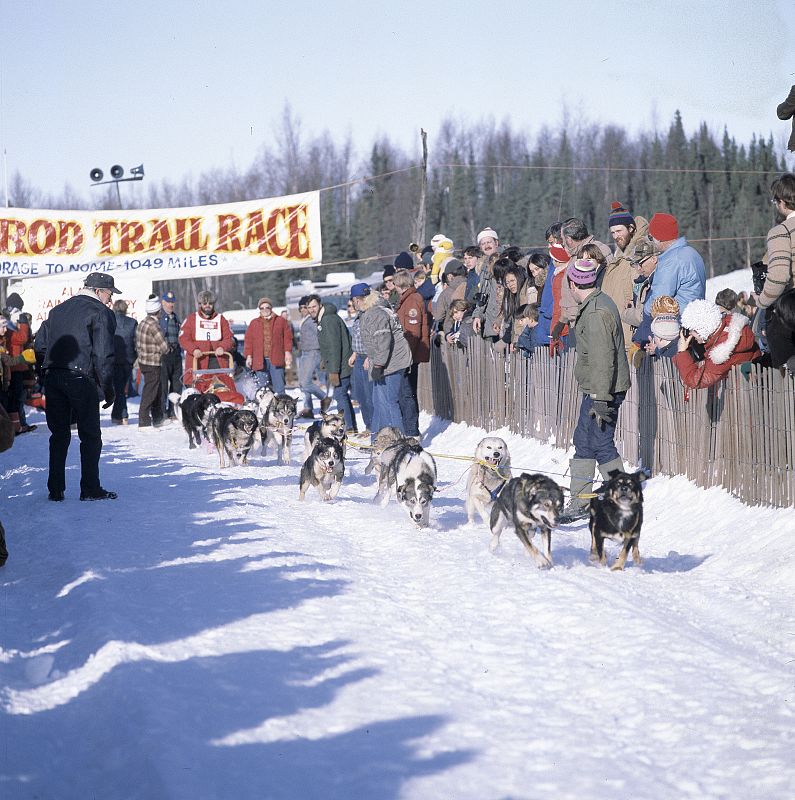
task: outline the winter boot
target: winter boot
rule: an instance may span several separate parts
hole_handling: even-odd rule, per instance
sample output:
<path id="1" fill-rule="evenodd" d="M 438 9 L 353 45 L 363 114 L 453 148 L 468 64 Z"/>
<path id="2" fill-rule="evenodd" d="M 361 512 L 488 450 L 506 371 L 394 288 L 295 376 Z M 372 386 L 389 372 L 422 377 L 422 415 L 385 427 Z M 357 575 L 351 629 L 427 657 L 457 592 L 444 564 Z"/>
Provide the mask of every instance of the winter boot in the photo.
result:
<path id="1" fill-rule="evenodd" d="M 618 457 L 604 464 L 599 464 L 598 467 L 600 473 L 604 481 L 610 480 L 610 473 L 615 470 L 623 472 L 624 470 L 624 463 L 622 458 Z"/>
<path id="2" fill-rule="evenodd" d="M 593 487 L 593 482 L 596 465 L 595 459 L 572 458 L 570 462 L 570 473 L 571 477 L 570 488 L 570 499 L 558 519 L 558 524 L 567 524 L 588 516 L 589 510 L 590 498 L 581 496 L 591 494 Z"/>

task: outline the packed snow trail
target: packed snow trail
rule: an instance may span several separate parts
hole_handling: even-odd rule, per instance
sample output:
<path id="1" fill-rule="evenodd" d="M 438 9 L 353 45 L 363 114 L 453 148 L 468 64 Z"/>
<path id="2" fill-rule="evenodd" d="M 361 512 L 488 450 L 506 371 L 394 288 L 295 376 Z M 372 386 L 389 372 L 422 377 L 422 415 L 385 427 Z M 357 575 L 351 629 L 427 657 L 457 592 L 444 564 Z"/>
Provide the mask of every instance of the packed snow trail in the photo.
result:
<path id="1" fill-rule="evenodd" d="M 70 452 L 66 502 L 46 502 L 47 429 L 24 436 L 5 455 L 3 516 L 12 555 L 0 574 L 0 709 L 0 796 L 12 798 L 457 798 L 724 798 L 780 800 L 793 797 L 795 732 L 794 510 L 749 509 L 719 490 L 701 490 L 681 478 L 655 477 L 646 484 L 645 522 L 639 545 L 645 564 L 617 574 L 588 564 L 589 533 L 584 522 L 553 533 L 553 569 L 538 570 L 509 529 L 492 555 L 485 526 L 466 524 L 464 462 L 438 458 L 441 491 L 434 500 L 431 529 L 418 530 L 397 504 L 373 506 L 374 478 L 363 474 L 366 456 L 351 449 L 341 494 L 335 503 L 298 502 L 298 463 L 283 467 L 255 455 L 250 466 L 219 471 L 216 454 L 189 449 L 179 427 L 150 433 L 104 425 L 103 485 L 120 493 L 116 502 L 79 503 L 76 439 Z M 434 452 L 471 455 L 484 431 L 424 417 L 425 445 Z M 562 476 L 568 457 L 559 450 L 500 431 L 510 445 L 513 464 Z M 300 459 L 302 439 L 296 436 L 292 457 Z"/>

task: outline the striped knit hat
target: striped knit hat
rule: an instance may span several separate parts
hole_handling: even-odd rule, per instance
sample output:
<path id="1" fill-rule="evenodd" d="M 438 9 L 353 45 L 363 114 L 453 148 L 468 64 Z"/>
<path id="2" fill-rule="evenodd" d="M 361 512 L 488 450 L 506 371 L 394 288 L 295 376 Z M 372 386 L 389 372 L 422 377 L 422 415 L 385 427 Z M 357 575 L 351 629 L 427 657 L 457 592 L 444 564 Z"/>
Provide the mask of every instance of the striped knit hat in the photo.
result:
<path id="1" fill-rule="evenodd" d="M 608 227 L 611 227 L 621 225 L 628 227 L 635 224 L 634 222 L 634 218 L 630 212 L 624 208 L 620 202 L 614 201 L 611 205 L 611 211 L 608 220 Z"/>

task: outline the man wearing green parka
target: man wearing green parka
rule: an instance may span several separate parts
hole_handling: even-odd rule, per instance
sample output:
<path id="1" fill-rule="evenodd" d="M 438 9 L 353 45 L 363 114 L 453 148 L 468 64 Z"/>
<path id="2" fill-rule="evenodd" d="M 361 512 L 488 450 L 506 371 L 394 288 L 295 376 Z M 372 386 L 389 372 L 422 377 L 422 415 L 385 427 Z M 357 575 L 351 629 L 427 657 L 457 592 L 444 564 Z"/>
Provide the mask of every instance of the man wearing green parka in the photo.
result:
<path id="1" fill-rule="evenodd" d="M 621 321 L 615 303 L 596 286 L 598 264 L 593 259 L 575 259 L 567 268 L 567 278 L 573 297 L 578 303 L 574 325 L 577 357 L 574 374 L 582 395 L 579 418 L 573 437 L 575 453 L 570 463 L 571 483 L 570 488 L 571 498 L 559 520 L 564 524 L 587 515 L 596 466 L 606 481 L 612 471 L 625 469 L 614 440 L 618 410 L 630 385 L 629 370 Z"/>

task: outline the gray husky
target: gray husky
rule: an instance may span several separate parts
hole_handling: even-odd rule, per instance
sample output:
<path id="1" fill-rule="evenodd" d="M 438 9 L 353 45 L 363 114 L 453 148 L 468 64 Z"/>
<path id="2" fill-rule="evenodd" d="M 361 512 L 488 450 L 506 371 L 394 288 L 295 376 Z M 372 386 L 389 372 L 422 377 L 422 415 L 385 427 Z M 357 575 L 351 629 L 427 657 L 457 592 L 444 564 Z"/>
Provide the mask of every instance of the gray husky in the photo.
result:
<path id="1" fill-rule="evenodd" d="M 262 439 L 262 452 L 264 456 L 272 443 L 276 450 L 279 465 L 290 464 L 290 449 L 292 441 L 293 426 L 296 415 L 297 407 L 296 400 L 285 393 L 273 396 L 264 413 L 260 418 L 260 432 Z"/>
<path id="2" fill-rule="evenodd" d="M 223 405 L 215 405 L 210 409 L 208 423 L 208 433 L 219 454 L 220 464 L 222 470 L 226 465 L 226 459 L 233 466 L 247 463 L 248 455 L 255 441 L 258 431 L 258 422 L 255 412 L 248 410 L 242 410 L 235 407 Z"/>
<path id="3" fill-rule="evenodd" d="M 310 486 L 315 486 L 324 501 L 331 501 L 336 497 L 341 485 L 344 475 L 344 459 L 341 445 L 337 440 L 330 438 L 321 438 L 316 441 L 311 453 L 302 466 L 300 476 L 300 488 L 299 499 L 303 501 L 306 493 Z"/>
<path id="4" fill-rule="evenodd" d="M 418 444 L 416 439 L 403 436 L 397 431 L 400 437 L 373 456 L 373 468 L 378 476 L 378 488 L 374 501 L 386 506 L 393 490 L 397 499 L 407 510 L 412 521 L 419 527 L 428 527 L 431 502 L 436 488 L 437 471 L 434 458 Z"/>
<path id="5" fill-rule="evenodd" d="M 560 487 L 550 478 L 540 474 L 522 473 L 520 476 L 510 479 L 499 494 L 491 510 L 490 528 L 492 533 L 491 547 L 492 553 L 498 546 L 501 532 L 506 525 L 513 526 L 517 536 L 536 562 L 539 567 L 552 567 L 551 544 L 551 531 L 555 526 L 563 505 L 563 493 Z M 541 553 L 531 542 L 536 530 L 541 534 L 545 542 L 545 553 Z"/>

